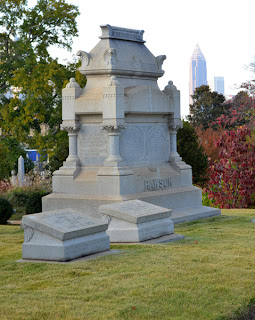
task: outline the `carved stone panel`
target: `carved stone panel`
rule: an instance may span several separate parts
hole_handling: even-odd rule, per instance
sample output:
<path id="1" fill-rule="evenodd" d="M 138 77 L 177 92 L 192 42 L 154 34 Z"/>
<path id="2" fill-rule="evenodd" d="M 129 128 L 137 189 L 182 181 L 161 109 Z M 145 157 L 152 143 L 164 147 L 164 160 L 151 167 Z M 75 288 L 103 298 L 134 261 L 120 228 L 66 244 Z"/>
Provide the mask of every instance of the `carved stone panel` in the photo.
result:
<path id="1" fill-rule="evenodd" d="M 82 166 L 102 166 L 104 161 L 107 157 L 108 135 L 105 130 L 101 130 L 100 126 L 96 125 L 86 125 L 81 126 L 78 136 L 78 154 Z"/>
<path id="2" fill-rule="evenodd" d="M 169 158 L 169 136 L 168 131 L 165 130 L 165 128 L 159 126 L 155 126 L 155 127 L 149 129 L 146 135 L 146 145 L 147 155 L 151 162 L 167 162 Z"/>
<path id="3" fill-rule="evenodd" d="M 125 157 L 125 161 L 128 163 L 137 162 L 141 161 L 144 156 L 145 152 L 144 137 L 143 130 L 142 130 L 137 126 L 128 126 L 123 135 L 121 136 L 120 151 L 122 158 Z"/>
<path id="4" fill-rule="evenodd" d="M 120 143 L 120 154 L 124 161 L 129 165 L 138 165 L 160 163 L 167 162 L 169 161 L 170 151 L 169 132 L 166 124 L 160 124 L 156 125 L 148 124 L 128 124 L 121 134 Z"/>

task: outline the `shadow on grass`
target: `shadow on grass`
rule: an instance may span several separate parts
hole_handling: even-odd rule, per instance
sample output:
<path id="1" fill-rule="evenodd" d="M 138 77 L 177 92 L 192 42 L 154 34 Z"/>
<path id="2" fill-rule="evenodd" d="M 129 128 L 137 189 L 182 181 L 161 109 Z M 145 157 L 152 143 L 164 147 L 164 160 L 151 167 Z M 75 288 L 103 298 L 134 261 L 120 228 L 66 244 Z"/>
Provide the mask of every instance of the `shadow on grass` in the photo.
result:
<path id="1" fill-rule="evenodd" d="M 247 306 L 239 308 L 233 315 L 217 318 L 217 320 L 254 320 L 255 318 L 255 298 L 251 299 Z"/>

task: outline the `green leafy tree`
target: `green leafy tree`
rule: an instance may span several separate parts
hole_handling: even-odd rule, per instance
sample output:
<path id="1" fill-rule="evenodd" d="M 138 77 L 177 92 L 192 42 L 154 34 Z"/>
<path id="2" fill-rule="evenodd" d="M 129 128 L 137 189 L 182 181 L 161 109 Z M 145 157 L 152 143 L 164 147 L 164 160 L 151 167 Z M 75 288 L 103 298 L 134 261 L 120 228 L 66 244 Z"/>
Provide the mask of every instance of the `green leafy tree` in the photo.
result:
<path id="1" fill-rule="evenodd" d="M 23 156 L 24 160 L 24 165 L 26 174 L 27 173 L 33 169 L 34 165 L 32 160 L 31 160 L 26 157 L 26 153 L 24 148 L 18 141 L 15 137 L 11 136 L 1 136 L 0 139 L 0 180 L 7 178 L 11 175 L 11 170 L 15 170 L 17 173 L 18 167 L 18 160 L 19 156 Z"/>
<path id="2" fill-rule="evenodd" d="M 183 159 L 186 163 L 192 166 L 193 183 L 198 185 L 202 187 L 206 184 L 209 178 L 208 175 L 209 164 L 208 163 L 208 158 L 203 148 L 199 143 L 198 137 L 193 127 L 187 121 L 183 121 L 183 128 L 179 129 L 177 133 L 177 144 L 178 152 Z"/>
<path id="3" fill-rule="evenodd" d="M 59 167 L 63 165 L 63 160 L 64 162 L 67 157 L 69 152 L 68 141 L 68 137 L 67 132 L 63 131 L 60 131 L 58 134 L 57 144 L 55 145 L 51 156 L 49 160 L 49 169 L 52 173 L 58 169 Z"/>
<path id="4" fill-rule="evenodd" d="M 211 92 L 210 86 L 205 85 L 196 88 L 192 96 L 193 102 L 190 106 L 190 114 L 188 117 L 188 119 L 193 126 L 197 126 L 202 125 L 205 130 L 219 117 L 224 114 L 228 111 L 228 105 L 224 105 L 225 98 L 223 95 L 216 92 Z"/>
<path id="5" fill-rule="evenodd" d="M 0 112 L 0 125 L 5 135 L 11 135 L 21 142 L 26 143 L 31 147 L 38 149 L 42 152 L 50 154 L 59 136 L 59 129 L 61 121 L 61 102 L 62 88 L 69 78 L 76 77 L 78 82 L 84 86 L 85 79 L 75 70 L 75 63 L 64 65 L 59 63 L 57 59 L 53 59 L 49 53 L 49 48 L 54 45 L 71 50 L 72 38 L 77 35 L 77 25 L 75 20 L 79 13 L 77 7 L 67 3 L 63 0 L 38 0 L 34 7 L 28 7 L 26 0 L 0 0 L 0 101 L 1 105 Z M 40 134 L 43 127 L 47 129 L 44 135 Z M 32 128 L 33 136 L 29 135 Z"/>

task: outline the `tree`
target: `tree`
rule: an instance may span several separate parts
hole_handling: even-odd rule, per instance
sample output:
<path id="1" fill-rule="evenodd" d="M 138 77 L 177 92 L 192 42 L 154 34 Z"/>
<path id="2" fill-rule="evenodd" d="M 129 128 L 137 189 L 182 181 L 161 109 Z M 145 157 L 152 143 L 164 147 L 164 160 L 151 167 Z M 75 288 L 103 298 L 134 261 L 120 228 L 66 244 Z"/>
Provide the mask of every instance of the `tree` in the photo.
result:
<path id="1" fill-rule="evenodd" d="M 177 144 L 178 152 L 183 159 L 186 163 L 192 166 L 193 182 L 201 187 L 205 185 L 208 180 L 208 171 L 209 167 L 208 160 L 203 148 L 199 143 L 198 137 L 193 127 L 187 121 L 183 121 L 183 128 L 179 129 L 177 133 Z"/>
<path id="2" fill-rule="evenodd" d="M 251 130 L 247 127 L 224 132 L 216 143 L 216 145 L 219 150 L 220 159 L 214 162 L 210 167 L 210 178 L 209 185 L 206 190 L 208 193 L 208 198 L 213 200 L 215 205 L 221 208 L 241 208 L 249 206 L 252 202 L 252 198 L 255 194 L 255 169 L 254 165 L 255 161 L 255 146 L 250 142 L 248 138 L 251 134 Z"/>
<path id="3" fill-rule="evenodd" d="M 75 63 L 65 65 L 61 64 L 50 56 L 49 48 L 53 45 L 71 50 L 72 38 L 77 35 L 77 25 L 75 20 L 79 13 L 77 7 L 67 3 L 63 0 L 38 0 L 34 7 L 28 8 L 26 0 L 0 0 L 0 101 L 1 105 L 0 112 L 0 125 L 5 135 L 11 135 L 20 141 L 47 153 L 51 151 L 57 140 L 61 118 L 61 97 L 63 85 L 70 78 L 75 76 Z M 84 78 L 76 72 L 77 80 L 84 85 Z M 41 131 L 42 125 L 47 128 L 46 135 L 42 138 Z M 33 130 L 33 136 L 28 136 L 31 129 Z"/>
<path id="4" fill-rule="evenodd" d="M 27 173 L 31 170 L 32 170 L 34 166 L 33 161 L 27 158 L 25 150 L 20 144 L 17 140 L 17 139 L 11 136 L 1 136 L 0 139 L 0 180 L 7 178 L 11 175 L 11 170 L 15 170 L 17 173 L 18 166 L 18 164 L 17 166 L 19 156 L 23 156 L 24 160 L 25 173 L 26 172 Z"/>
<path id="5" fill-rule="evenodd" d="M 219 151 L 216 145 L 215 146 L 215 141 L 219 141 L 218 140 L 225 130 L 225 129 L 220 126 L 217 127 L 217 130 L 213 130 L 211 126 L 207 129 L 203 129 L 202 125 L 199 126 L 194 128 L 195 131 L 198 137 L 198 139 L 200 144 L 203 148 L 208 157 L 209 164 L 210 163 L 220 159 L 219 152 Z"/>
<path id="6" fill-rule="evenodd" d="M 240 91 L 234 98 L 229 101 L 226 101 L 225 104 L 229 112 L 225 114 L 223 114 L 216 120 L 214 124 L 218 126 L 224 127 L 225 129 L 230 130 L 235 129 L 241 126 L 246 126 L 254 128 L 255 120 L 255 99 L 245 91 Z"/>
<path id="7" fill-rule="evenodd" d="M 188 117 L 188 119 L 193 126 L 197 126 L 202 125 L 204 129 L 208 128 L 210 124 L 211 124 L 220 116 L 228 111 L 228 106 L 223 104 L 225 97 L 221 94 L 216 93 L 218 92 L 211 92 L 210 86 L 205 85 L 196 88 L 194 93 L 192 96 L 193 102 L 190 106 L 190 114 Z"/>

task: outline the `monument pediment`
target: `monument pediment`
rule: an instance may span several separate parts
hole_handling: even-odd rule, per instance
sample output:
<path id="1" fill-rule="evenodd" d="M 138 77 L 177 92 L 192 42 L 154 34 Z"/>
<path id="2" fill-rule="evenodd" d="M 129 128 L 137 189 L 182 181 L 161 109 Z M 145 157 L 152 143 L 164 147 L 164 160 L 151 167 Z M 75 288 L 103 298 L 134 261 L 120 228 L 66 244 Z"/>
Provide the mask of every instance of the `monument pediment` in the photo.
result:
<path id="1" fill-rule="evenodd" d="M 125 88 L 125 95 L 127 103 L 125 111 L 132 113 L 138 112 L 137 113 L 143 112 L 148 113 L 159 113 L 163 114 L 164 113 L 168 114 L 174 112 L 174 106 L 171 102 L 168 96 L 166 95 L 158 89 L 152 87 L 144 86 L 135 87 Z"/>
<path id="2" fill-rule="evenodd" d="M 160 77 L 165 73 L 162 69 L 162 64 L 166 57 L 162 55 L 157 57 L 154 56 L 144 44 L 143 35 L 143 30 L 124 29 L 124 28 L 115 27 L 108 25 L 101 25 L 102 33 L 100 42 L 88 53 L 84 51 L 78 51 L 77 54 L 80 58 L 82 64 L 78 71 L 87 76 L 90 75 L 112 74 L 117 75 L 135 75 L 141 77 L 152 77 L 156 78 Z"/>

